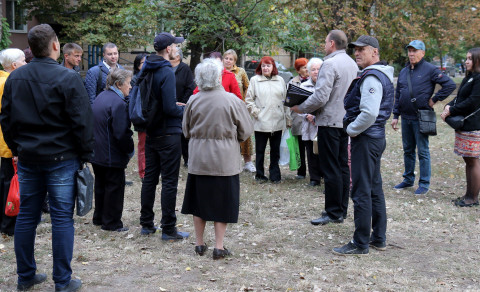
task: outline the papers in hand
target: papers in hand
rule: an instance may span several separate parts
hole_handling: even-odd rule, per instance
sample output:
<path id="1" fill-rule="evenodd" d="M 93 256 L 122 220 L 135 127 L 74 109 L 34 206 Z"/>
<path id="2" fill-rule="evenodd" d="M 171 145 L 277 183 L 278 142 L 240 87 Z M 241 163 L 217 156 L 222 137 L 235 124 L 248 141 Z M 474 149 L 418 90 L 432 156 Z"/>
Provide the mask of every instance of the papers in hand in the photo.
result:
<path id="1" fill-rule="evenodd" d="M 292 107 L 296 105 L 298 105 L 304 102 L 309 96 L 313 94 L 313 93 L 309 91 L 295 85 L 291 84 L 289 84 L 286 95 L 286 98 L 284 102 L 284 105 L 288 107 Z"/>

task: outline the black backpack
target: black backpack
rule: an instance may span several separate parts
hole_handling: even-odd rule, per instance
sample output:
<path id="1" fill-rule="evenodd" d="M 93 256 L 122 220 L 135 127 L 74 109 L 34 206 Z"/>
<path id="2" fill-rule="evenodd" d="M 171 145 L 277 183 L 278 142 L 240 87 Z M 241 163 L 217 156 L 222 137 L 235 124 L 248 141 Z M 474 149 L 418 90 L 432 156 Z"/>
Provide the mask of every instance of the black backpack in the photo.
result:
<path id="1" fill-rule="evenodd" d="M 136 128 L 145 129 L 150 125 L 153 119 L 157 112 L 161 112 L 161 108 L 162 104 L 156 98 L 152 97 L 153 75 L 154 71 L 147 70 L 149 71 L 141 71 L 141 72 L 133 88 L 130 93 L 129 108 L 129 116 L 132 123 Z"/>

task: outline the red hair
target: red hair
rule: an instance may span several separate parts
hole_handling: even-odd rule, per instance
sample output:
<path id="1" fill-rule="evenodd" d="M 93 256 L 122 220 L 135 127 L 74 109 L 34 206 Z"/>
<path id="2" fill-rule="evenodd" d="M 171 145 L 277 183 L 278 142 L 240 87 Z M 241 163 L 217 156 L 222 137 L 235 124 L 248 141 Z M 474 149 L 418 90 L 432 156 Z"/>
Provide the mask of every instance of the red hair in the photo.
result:
<path id="1" fill-rule="evenodd" d="M 274 75 L 278 75 L 278 70 L 276 66 L 275 62 L 273 58 L 269 56 L 266 56 L 262 57 L 255 71 L 256 74 L 258 75 L 262 75 L 262 70 L 261 68 L 262 64 L 272 64 L 273 68 L 271 75 L 274 76 Z"/>
<path id="2" fill-rule="evenodd" d="M 306 58 L 299 58 L 295 60 L 294 66 L 296 71 L 299 71 L 300 68 L 307 65 L 308 61 Z"/>

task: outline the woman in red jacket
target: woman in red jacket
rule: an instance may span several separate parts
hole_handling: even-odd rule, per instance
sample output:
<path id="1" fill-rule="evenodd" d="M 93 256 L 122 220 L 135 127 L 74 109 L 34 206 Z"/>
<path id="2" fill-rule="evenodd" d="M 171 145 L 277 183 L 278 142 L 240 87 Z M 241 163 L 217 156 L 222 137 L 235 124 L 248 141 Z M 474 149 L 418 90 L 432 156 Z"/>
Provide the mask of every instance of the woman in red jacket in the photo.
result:
<path id="1" fill-rule="evenodd" d="M 229 71 L 224 68 L 222 74 L 222 86 L 224 87 L 225 91 L 235 94 L 238 98 L 242 99 L 242 96 L 236 79 L 235 74 Z M 217 52 L 212 52 L 205 55 L 204 59 L 209 58 L 218 59 L 221 63 L 222 61 L 222 57 L 221 53 Z M 194 95 L 199 92 L 198 87 L 196 87 L 193 93 Z"/>

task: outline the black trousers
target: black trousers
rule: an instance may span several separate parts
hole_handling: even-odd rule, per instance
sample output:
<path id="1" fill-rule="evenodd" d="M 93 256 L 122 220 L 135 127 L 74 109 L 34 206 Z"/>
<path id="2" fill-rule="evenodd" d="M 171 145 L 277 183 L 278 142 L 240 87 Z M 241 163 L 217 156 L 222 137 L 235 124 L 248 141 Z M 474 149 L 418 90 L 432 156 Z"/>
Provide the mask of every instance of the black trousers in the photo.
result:
<path id="1" fill-rule="evenodd" d="M 184 162 L 184 164 L 188 164 L 188 149 L 189 139 L 186 139 L 182 132 L 181 137 L 181 142 L 182 154 Z"/>
<path id="2" fill-rule="evenodd" d="M 384 194 L 382 187 L 381 166 L 381 158 L 386 146 L 385 138 L 371 138 L 365 135 L 360 135 L 351 139 L 352 192 L 351 196 L 354 204 L 354 212 L 355 230 L 353 238 L 355 244 L 361 248 L 368 248 L 370 240 L 380 242 L 386 241 L 386 229 L 387 223 L 386 208 Z M 373 232 L 371 232 L 373 226 Z"/>
<path id="3" fill-rule="evenodd" d="M 318 132 L 317 137 L 318 141 L 320 165 L 324 175 L 325 189 L 325 210 L 330 218 L 337 219 L 347 214 L 349 194 L 350 177 L 350 173 L 348 165 L 348 136 L 342 128 L 324 127 L 318 127 Z"/>
<path id="4" fill-rule="evenodd" d="M 299 169 L 297 169 L 297 175 L 302 176 L 306 176 L 306 170 L 305 151 L 305 141 L 302 140 L 302 136 L 300 135 L 296 135 L 296 136 L 298 140 L 300 155 L 301 164 Z"/>
<path id="5" fill-rule="evenodd" d="M 321 179 L 323 176 L 320 165 L 320 160 L 318 155 L 313 153 L 313 141 L 303 141 L 305 145 L 307 155 L 308 169 L 309 174 L 310 178 L 310 181 L 312 181 L 320 183 Z"/>
<path id="6" fill-rule="evenodd" d="M 12 236 L 14 235 L 14 232 L 16 220 L 16 216 L 12 217 L 5 215 L 5 209 L 11 180 L 14 174 L 14 171 L 12 162 L 12 158 L 3 158 L 2 156 L 0 164 L 0 226 L 0 232 Z"/>
<path id="7" fill-rule="evenodd" d="M 107 167 L 96 164 L 92 164 L 95 176 L 95 208 L 93 216 L 93 223 L 97 225 L 101 225 L 104 230 L 115 230 L 123 227 L 122 217 L 124 202 L 125 180 L 125 169 L 121 168 Z"/>
<path id="8" fill-rule="evenodd" d="M 265 149 L 268 141 L 270 141 L 270 155 L 269 178 L 272 181 L 281 181 L 281 175 L 279 166 L 280 152 L 280 146 L 282 131 L 277 131 L 272 133 L 268 132 L 259 132 L 255 131 L 255 137 L 256 159 L 256 177 L 265 177 L 264 168 Z"/>
<path id="9" fill-rule="evenodd" d="M 155 200 L 156 187 L 159 182 L 160 174 L 162 178 L 161 199 L 161 205 L 162 215 L 161 224 L 162 232 L 169 234 L 175 232 L 176 218 L 175 209 L 177 193 L 181 153 L 181 134 L 176 134 L 159 137 L 147 137 L 146 141 L 145 150 L 146 166 L 144 179 L 141 192 L 141 211 L 140 222 L 143 227 L 150 228 L 154 228 L 154 213 L 153 209 Z"/>

